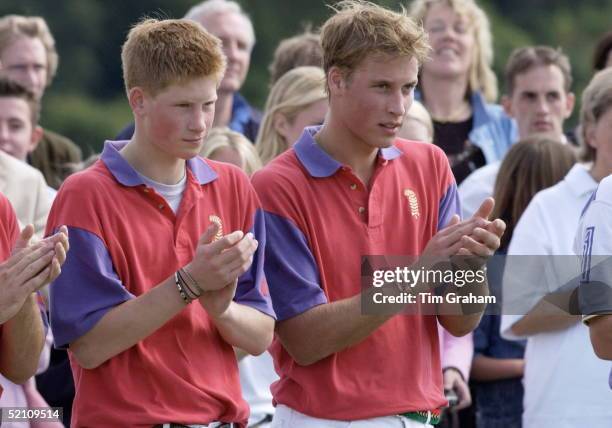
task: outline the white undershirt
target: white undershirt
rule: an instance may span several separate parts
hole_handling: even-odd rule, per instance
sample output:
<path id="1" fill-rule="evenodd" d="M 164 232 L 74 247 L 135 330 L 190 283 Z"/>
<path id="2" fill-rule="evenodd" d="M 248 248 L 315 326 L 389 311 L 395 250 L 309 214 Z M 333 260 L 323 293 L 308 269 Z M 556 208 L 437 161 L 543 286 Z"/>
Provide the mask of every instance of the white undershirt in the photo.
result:
<path id="1" fill-rule="evenodd" d="M 172 209 L 175 214 L 176 214 L 180 205 L 186 185 L 186 174 L 184 174 L 180 181 L 177 184 L 169 185 L 157 182 L 139 173 L 139 175 L 147 186 L 151 187 L 165 199 Z"/>

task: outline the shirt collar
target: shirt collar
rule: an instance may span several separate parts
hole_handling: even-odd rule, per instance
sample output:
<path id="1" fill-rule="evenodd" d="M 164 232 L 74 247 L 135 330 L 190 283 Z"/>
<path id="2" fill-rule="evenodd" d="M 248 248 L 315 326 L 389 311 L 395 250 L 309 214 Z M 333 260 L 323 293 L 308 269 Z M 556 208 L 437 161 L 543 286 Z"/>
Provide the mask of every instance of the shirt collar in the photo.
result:
<path id="1" fill-rule="evenodd" d="M 323 126 L 313 126 L 305 128 L 301 136 L 294 146 L 295 153 L 298 159 L 308 171 L 311 176 L 319 178 L 328 177 L 332 175 L 343 166 L 341 163 L 334 159 L 318 145 L 314 139 L 314 136 Z M 390 147 L 384 148 L 379 151 L 379 156 L 388 161 L 397 158 L 403 154 L 395 145 Z"/>
<path id="2" fill-rule="evenodd" d="M 123 157 L 119 152 L 129 141 L 106 141 L 101 155 L 101 159 L 118 182 L 125 186 L 131 187 L 145 184 L 140 176 L 137 172 Z M 207 184 L 213 181 L 218 177 L 215 171 L 207 164 L 205 160 L 198 156 L 187 161 L 187 169 L 192 172 L 199 185 Z"/>
<path id="3" fill-rule="evenodd" d="M 579 197 L 592 192 L 596 190 L 598 184 L 591 175 L 586 165 L 577 163 L 571 169 L 564 178 L 564 180 L 575 195 Z"/>

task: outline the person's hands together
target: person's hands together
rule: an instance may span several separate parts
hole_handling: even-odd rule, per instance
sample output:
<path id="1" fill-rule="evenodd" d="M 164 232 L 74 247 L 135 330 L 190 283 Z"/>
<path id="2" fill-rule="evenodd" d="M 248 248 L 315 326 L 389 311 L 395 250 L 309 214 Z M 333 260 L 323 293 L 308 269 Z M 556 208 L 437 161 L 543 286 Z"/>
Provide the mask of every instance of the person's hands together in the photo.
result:
<path id="1" fill-rule="evenodd" d="M 233 281 L 233 282 L 218 290 L 204 291 L 199 298 L 199 301 L 201 305 L 212 318 L 218 318 L 223 316 L 231 305 L 237 288 L 238 280 Z"/>
<path id="2" fill-rule="evenodd" d="M 245 235 L 242 231 L 235 231 L 215 241 L 214 238 L 220 227 L 213 222 L 199 240 L 194 259 L 184 269 L 193 279 L 203 292 L 208 291 L 220 290 L 233 283 L 251 266 L 254 254 L 258 246 L 258 242 L 250 232 Z"/>
<path id="3" fill-rule="evenodd" d="M 11 257 L 0 265 L 0 307 L 0 323 L 7 321 L 17 314 L 30 294 L 34 293 L 58 277 L 61 272 L 61 266 L 65 261 L 68 248 L 68 230 L 63 225 L 57 233 L 30 246 L 30 241 L 34 234 L 34 229 L 32 225 L 28 225 L 22 230 L 13 250 Z"/>
<path id="4" fill-rule="evenodd" d="M 479 223 L 468 235 L 461 237 L 461 248 L 457 251 L 456 255 L 463 256 L 475 256 L 477 261 L 478 266 L 483 266 L 489 258 L 496 252 L 500 245 L 501 239 L 506 227 L 505 223 L 500 219 L 488 220 L 493 210 L 495 203 L 493 198 L 486 198 L 470 220 L 475 220 Z"/>

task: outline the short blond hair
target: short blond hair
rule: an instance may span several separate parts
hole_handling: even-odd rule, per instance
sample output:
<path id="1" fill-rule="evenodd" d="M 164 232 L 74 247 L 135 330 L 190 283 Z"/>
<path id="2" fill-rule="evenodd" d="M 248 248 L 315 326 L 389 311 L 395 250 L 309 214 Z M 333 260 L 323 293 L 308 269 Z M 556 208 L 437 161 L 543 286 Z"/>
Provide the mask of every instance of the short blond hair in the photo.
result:
<path id="1" fill-rule="evenodd" d="M 299 112 L 316 102 L 328 99 L 325 90 L 325 75 L 321 67 L 307 66 L 302 66 L 289 71 L 282 76 L 273 86 L 267 99 L 261 124 L 255 143 L 257 151 L 264 165 L 282 153 L 290 147 L 291 142 L 286 141 L 284 137 L 277 132 L 274 123 L 276 113 L 283 114 L 289 122 L 293 121 Z"/>
<path id="2" fill-rule="evenodd" d="M 337 67 L 344 71 L 348 77 L 365 58 L 372 53 L 411 57 L 416 58 L 420 65 L 427 57 L 430 49 L 426 34 L 422 27 L 414 22 L 403 7 L 398 13 L 370 2 L 359 0 L 344 0 L 331 7 L 336 13 L 325 22 L 321 29 L 321 43 L 323 51 L 323 68 L 326 75 L 332 67 Z"/>
<path id="3" fill-rule="evenodd" d="M 587 138 L 588 128 L 595 125 L 604 114 L 612 108 L 612 68 L 607 68 L 596 73 L 582 94 L 582 99 L 580 115 L 579 138 L 581 145 L 581 159 L 584 161 L 592 161 L 596 159 L 596 149 L 592 147 L 588 143 Z"/>
<path id="4" fill-rule="evenodd" d="M 55 45 L 55 41 L 46 22 L 42 17 L 13 15 L 7 15 L 0 18 L 0 52 L 2 52 L 18 39 L 24 37 L 39 39 L 43 45 L 46 53 L 47 77 L 46 85 L 49 86 L 56 74 L 59 60 Z"/>
<path id="5" fill-rule="evenodd" d="M 201 156 L 213 159 L 216 151 L 222 148 L 229 148 L 235 150 L 240 157 L 242 163 L 241 167 L 250 177 L 253 173 L 262 168 L 262 163 L 252 143 L 243 135 L 228 128 L 223 128 L 219 127 L 211 129 L 200 153 Z"/>
<path id="6" fill-rule="evenodd" d="M 473 56 L 469 72 L 468 87 L 469 93 L 480 91 L 488 102 L 496 102 L 498 95 L 498 87 L 496 75 L 492 69 L 493 57 L 493 50 L 492 37 L 489 20 L 485 12 L 478 6 L 474 0 L 414 0 L 411 6 L 411 16 L 418 22 L 423 23 L 429 10 L 433 5 L 440 4 L 445 4 L 450 7 L 458 14 L 466 17 L 473 27 L 475 43 L 473 51 Z"/>
<path id="7" fill-rule="evenodd" d="M 192 21 L 184 19 L 180 20 L 172 19 L 167 20 L 145 19 L 131 29 L 123 46 L 121 54 L 125 87 L 127 92 L 134 87 L 140 87 L 154 95 L 172 84 L 184 82 L 194 78 L 213 77 L 220 82 L 225 70 L 225 58 L 221 49 L 221 41 L 209 33 L 200 25 Z"/>

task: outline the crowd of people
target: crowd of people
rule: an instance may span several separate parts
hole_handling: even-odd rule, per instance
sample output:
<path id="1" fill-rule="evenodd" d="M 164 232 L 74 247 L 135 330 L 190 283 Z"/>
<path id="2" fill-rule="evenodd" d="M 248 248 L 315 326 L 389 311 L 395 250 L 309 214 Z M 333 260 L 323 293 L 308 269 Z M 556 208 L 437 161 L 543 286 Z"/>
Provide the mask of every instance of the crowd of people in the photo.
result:
<path id="1" fill-rule="evenodd" d="M 492 65 L 493 51 L 490 20 L 475 0 L 416 0 L 399 12 L 362 0 L 344 0 L 334 5 L 332 15 L 315 31 L 310 28 L 279 43 L 270 66 L 269 95 L 261 112 L 239 93 L 247 77 L 256 31 L 248 15 L 233 0 L 206 0 L 190 8 L 182 19 L 143 19 L 130 29 L 121 52 L 125 91 L 134 120 L 105 142 L 103 152 L 84 160 L 76 143 L 39 125 L 42 97 L 59 69 L 54 39 L 43 17 L 0 16 L 0 408 L 62 408 L 61 419 L 2 419 L 2 427 L 275 427 L 316 427 L 609 428 L 612 422 L 612 327 L 612 33 L 605 34 L 594 48 L 593 77 L 580 98 L 579 126 L 569 130 L 566 124 L 576 105 L 570 60 L 561 48 L 541 45 L 518 47 L 506 61 L 501 98 Z M 374 289 L 366 284 L 374 255 L 401 256 L 413 269 L 436 269 L 441 260 L 474 275 L 486 268 L 489 282 L 476 288 L 420 281 L 413 290 L 441 295 L 432 313 L 393 304 L 374 314 L 366 308 Z M 451 294 L 476 301 L 466 305 L 446 298 Z M 500 303 L 488 306 L 478 298 L 490 295 Z M 406 288 L 393 282 L 390 292 L 403 294 Z"/>

